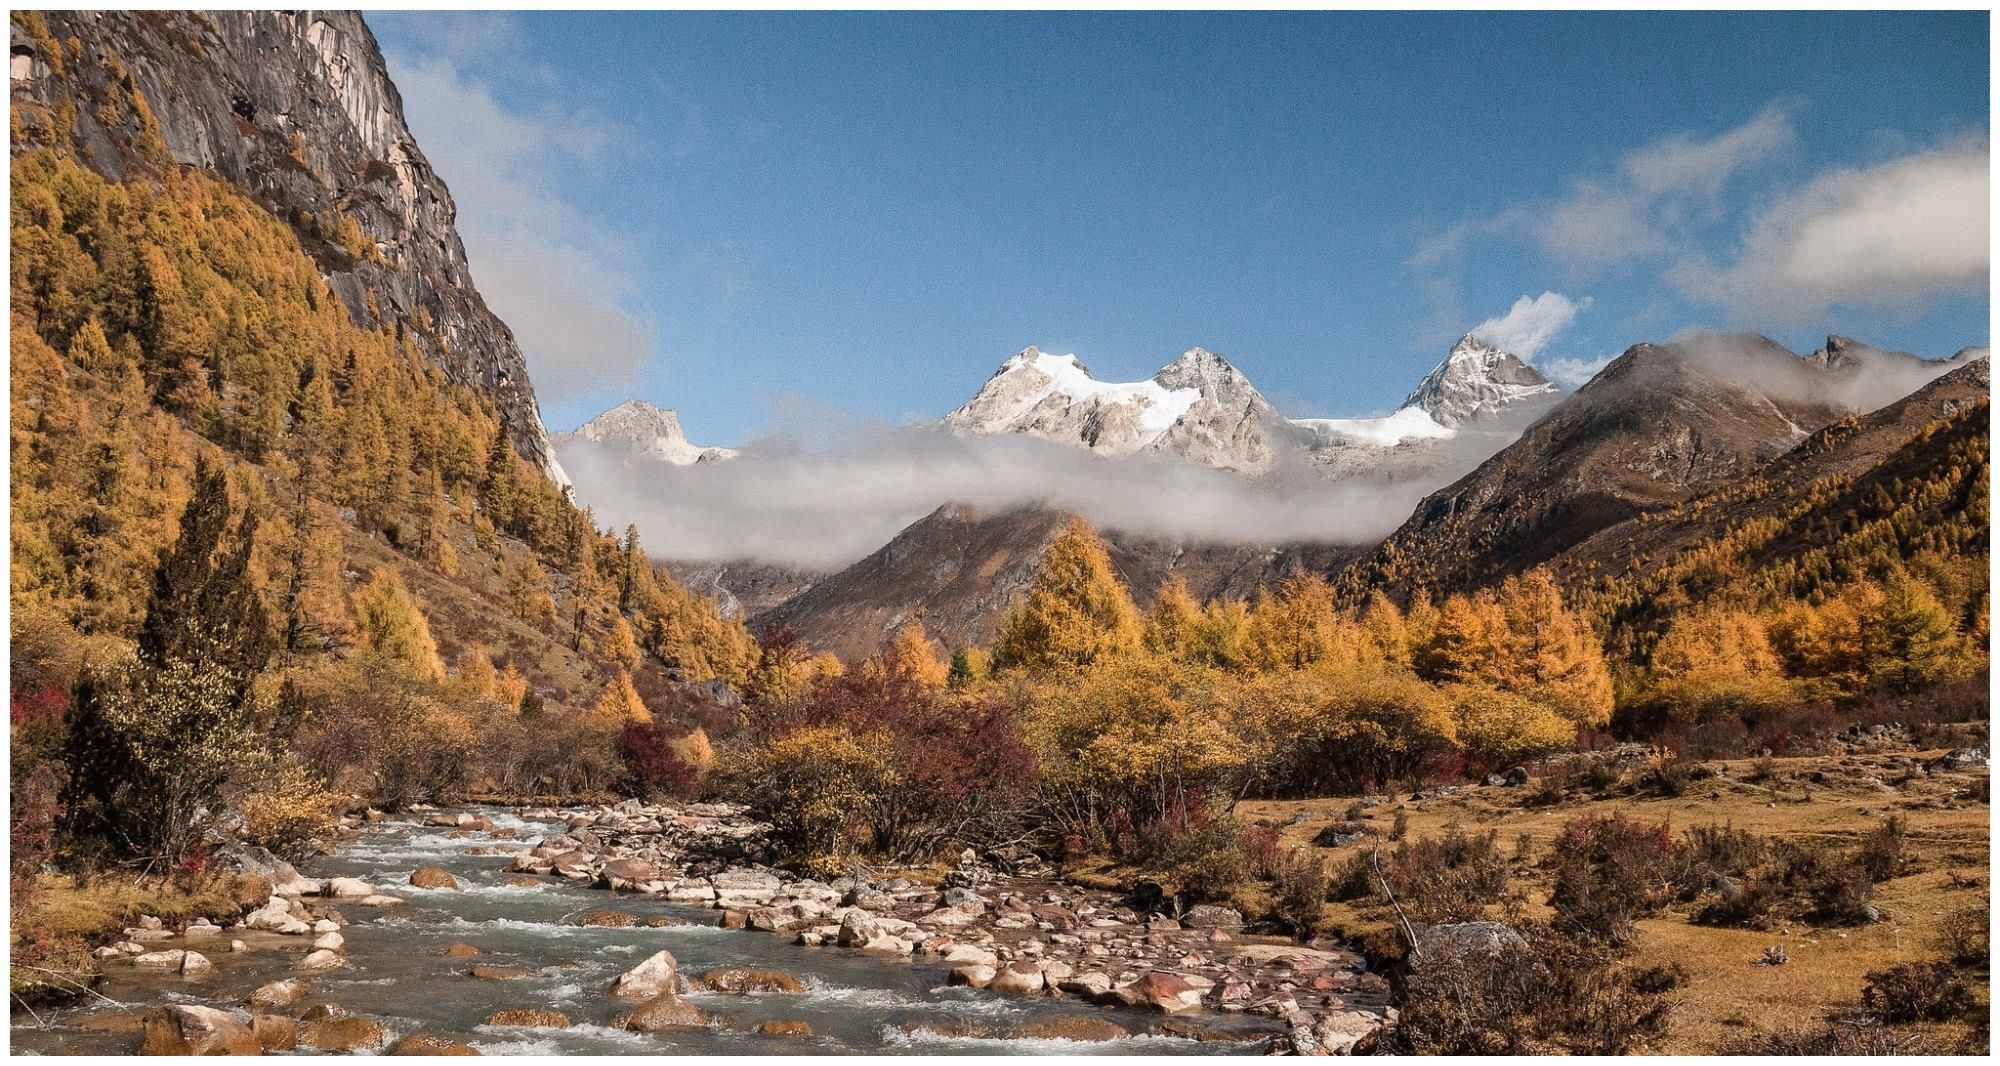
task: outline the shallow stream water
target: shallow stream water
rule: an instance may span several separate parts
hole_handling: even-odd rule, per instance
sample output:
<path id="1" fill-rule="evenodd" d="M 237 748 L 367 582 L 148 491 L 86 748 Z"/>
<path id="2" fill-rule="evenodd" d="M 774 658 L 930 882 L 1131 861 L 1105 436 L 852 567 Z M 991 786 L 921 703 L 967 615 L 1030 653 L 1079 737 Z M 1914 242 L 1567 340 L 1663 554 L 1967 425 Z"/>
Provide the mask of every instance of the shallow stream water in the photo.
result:
<path id="1" fill-rule="evenodd" d="M 785 936 L 717 927 L 717 912 L 593 890 L 549 878 L 532 887 L 508 884 L 508 854 L 471 854 L 495 844 L 483 834 L 454 835 L 450 829 L 386 821 L 304 871 L 312 877 L 355 876 L 410 902 L 390 911 L 340 903 L 349 968 L 317 978 L 304 1004 L 333 1003 L 375 1019 L 394 1036 L 418 1031 L 461 1038 L 485 1053 L 686 1054 L 998 1053 L 1007 1054 L 1213 1054 L 1262 1050 L 1261 1042 L 1205 1042 L 1144 1032 L 1160 1017 L 1122 1008 L 1107 1010 L 1071 999 L 1025 998 L 945 985 L 946 970 L 936 963 L 881 958 L 850 950 L 798 947 Z M 805 993 L 751 996 L 696 992 L 689 997 L 715 1020 L 706 1031 L 649 1035 L 610 1028 L 612 1018 L 628 1007 L 603 992 L 612 978 L 664 947 L 691 979 L 718 965 L 780 969 L 800 977 Z M 236 1009 L 257 985 L 289 976 L 311 938 L 237 932 L 191 945 L 215 962 L 215 974 L 200 980 L 140 972 L 124 961 L 110 961 L 97 991 L 140 1012 L 166 1000 Z M 97 1032 L 75 1027 L 79 1018 L 112 1010 L 94 999 L 35 1019 L 17 1010 L 10 1035 L 15 1053 L 131 1053 L 140 1041 L 135 1032 Z M 1003 1034 L 1013 1025 L 1067 1015 L 1089 1015 L 1116 1021 L 1137 1035 L 1097 1042 L 905 1033 L 905 1023 L 968 1023 L 982 1032 Z M 568 1029 L 489 1027 L 485 1020 L 503 1008 L 559 1009 L 575 1023 Z M 600 908 L 682 919 L 690 924 L 664 928 L 605 928 L 575 924 L 582 914 Z M 480 810 L 499 828 L 515 828 L 523 842 L 563 830 L 561 823 L 527 821 L 506 810 Z M 461 890 L 418 891 L 406 883 L 412 869 L 439 866 L 459 878 Z M 803 1020 L 816 1034 L 810 1039 L 775 1039 L 751 1031 L 766 1020 Z M 510 982 L 475 979 L 467 973 L 474 963 L 526 969 L 531 976 Z M 481 949 L 478 958 L 448 957 L 444 949 L 458 942 Z M 253 950 L 231 953 L 231 937 L 243 938 Z M 1222 1023 L 1254 1027 L 1252 1019 L 1236 1018 Z"/>

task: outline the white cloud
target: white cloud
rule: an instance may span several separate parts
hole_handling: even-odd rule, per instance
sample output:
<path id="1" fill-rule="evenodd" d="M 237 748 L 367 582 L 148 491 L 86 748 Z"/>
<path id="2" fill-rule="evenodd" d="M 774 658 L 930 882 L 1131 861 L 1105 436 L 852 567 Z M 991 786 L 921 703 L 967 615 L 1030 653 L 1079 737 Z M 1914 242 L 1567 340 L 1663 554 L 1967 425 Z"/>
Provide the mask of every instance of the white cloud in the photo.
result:
<path id="1" fill-rule="evenodd" d="M 1546 362 L 1541 368 L 1546 377 L 1567 388 L 1575 389 L 1586 383 L 1612 361 L 1616 357 L 1607 355 L 1593 360 L 1587 360 L 1571 357 L 1557 358 Z"/>
<path id="2" fill-rule="evenodd" d="M 1789 151 L 1797 139 L 1790 105 L 1775 102 L 1741 125 L 1707 138 L 1686 131 L 1659 138 L 1627 154 L 1616 172 L 1579 179 L 1560 197 L 1512 206 L 1489 216 L 1459 222 L 1422 243 L 1410 261 L 1413 266 L 1436 266 L 1460 257 L 1472 242 L 1487 239 L 1505 239 L 1536 244 L 1556 260 L 1586 267 L 1666 254 L 1685 244 L 1684 221 L 1690 217 L 1708 217 L 1729 178 Z"/>
<path id="3" fill-rule="evenodd" d="M 1785 197 L 1749 223 L 1736 262 L 1722 269 L 1695 263 L 1678 272 L 1677 279 L 1688 293 L 1717 301 L 1738 310 L 1801 320 L 1817 315 L 1836 303 L 1884 306 L 1918 302 L 1948 292 L 1985 291 L 1989 274 L 1990 188 L 1988 147 L 1983 140 L 1910 155 L 1871 167 L 1827 173 Z"/>
<path id="4" fill-rule="evenodd" d="M 1471 330 L 1475 336 L 1524 359 L 1531 359 L 1573 322 L 1576 316 L 1591 305 L 1589 296 L 1575 302 L 1560 292 L 1544 292 L 1539 297 L 1521 296 L 1505 314 L 1485 320 Z"/>
<path id="5" fill-rule="evenodd" d="M 547 105 L 531 110 L 510 107 L 495 95 L 488 78 L 535 73 L 524 35 L 511 15 L 423 14 L 400 15 L 395 24 L 403 33 L 388 54 L 410 126 L 459 206 L 458 223 L 475 279 L 491 307 L 514 331 L 545 404 L 628 385 L 654 344 L 654 324 L 631 306 L 641 293 L 637 272 L 638 253 L 563 196 L 562 178 L 601 164 L 607 154 L 632 141 L 629 132 L 598 115 Z"/>

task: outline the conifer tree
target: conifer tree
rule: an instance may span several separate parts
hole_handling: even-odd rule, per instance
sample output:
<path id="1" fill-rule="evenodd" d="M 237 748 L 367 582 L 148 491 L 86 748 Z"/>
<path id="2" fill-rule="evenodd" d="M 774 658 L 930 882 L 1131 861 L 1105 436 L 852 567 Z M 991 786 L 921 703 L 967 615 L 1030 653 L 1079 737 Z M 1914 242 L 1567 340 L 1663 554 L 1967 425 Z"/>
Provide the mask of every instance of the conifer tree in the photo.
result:
<path id="1" fill-rule="evenodd" d="M 1881 595 L 1871 603 L 1861 619 L 1861 637 L 1874 686 L 1892 694 L 1902 695 L 1916 692 L 1955 673 L 1960 643 L 1954 621 L 1928 585 L 1900 569 L 1884 581 Z"/>
<path id="2" fill-rule="evenodd" d="M 1114 572 L 1105 546 L 1085 520 L 1076 517 L 1052 542 L 1039 567 L 1027 598 L 1003 619 L 993 653 L 995 668 L 1041 671 L 1085 666 L 1139 650 L 1143 629 L 1129 595 Z"/>
<path id="3" fill-rule="evenodd" d="M 1201 619 L 1201 609 L 1189 593 L 1184 579 L 1178 574 L 1173 574 L 1159 591 L 1145 622 L 1144 644 L 1148 652 L 1186 661 L 1192 655 L 1198 637 L 1197 628 Z"/>
<path id="4" fill-rule="evenodd" d="M 428 623 L 414 596 L 395 572 L 385 568 L 376 571 L 354 596 L 354 610 L 364 646 L 376 654 L 401 665 L 419 677 L 433 681 L 443 680 L 444 668 Z"/>
<path id="5" fill-rule="evenodd" d="M 937 656 L 935 647 L 920 622 L 910 622 L 898 628 L 887 647 L 863 662 L 862 669 L 863 676 L 926 688 L 944 687 L 948 680 L 951 668 Z"/>
<path id="6" fill-rule="evenodd" d="M 1497 600 L 1509 634 L 1507 653 L 1496 663 L 1498 680 L 1507 689 L 1545 704 L 1571 722 L 1597 727 L 1608 723 L 1613 705 L 1613 685 L 1601 644 L 1584 619 L 1570 611 L 1551 575 L 1544 567 L 1503 581 Z"/>
<path id="7" fill-rule="evenodd" d="M 593 706 L 592 713 L 599 721 L 616 726 L 628 722 L 650 723 L 653 719 L 651 713 L 639 696 L 633 683 L 630 673 L 621 668 L 606 686 Z"/>

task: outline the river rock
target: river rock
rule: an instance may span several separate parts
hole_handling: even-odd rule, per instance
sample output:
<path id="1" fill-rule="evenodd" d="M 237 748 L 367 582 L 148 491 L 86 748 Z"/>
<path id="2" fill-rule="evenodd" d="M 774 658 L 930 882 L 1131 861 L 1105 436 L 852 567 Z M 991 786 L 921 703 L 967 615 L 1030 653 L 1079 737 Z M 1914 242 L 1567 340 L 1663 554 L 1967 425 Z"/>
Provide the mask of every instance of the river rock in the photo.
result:
<path id="1" fill-rule="evenodd" d="M 998 971 L 988 986 L 995 991 L 1014 994 L 1032 995 L 1041 993 L 1045 988 L 1046 982 L 1039 965 L 1031 961 L 1015 961 Z"/>
<path id="2" fill-rule="evenodd" d="M 706 1028 L 708 1017 L 697 1007 L 674 993 L 665 993 L 652 998 L 616 1023 L 618 1027 L 646 1033 Z"/>
<path id="3" fill-rule="evenodd" d="M 146 1016 L 140 1052 L 147 1055 L 257 1055 L 262 1050 L 249 1026 L 222 1010 L 201 1006 L 182 1004 L 169 1004 L 155 1009 Z"/>
<path id="4" fill-rule="evenodd" d="M 1114 1022 L 1101 1018 L 1086 1016 L 1064 1016 L 1020 1023 L 1010 1030 L 1007 1035 L 1013 1039 L 1062 1039 L 1075 1041 L 1098 1042 L 1121 1039 L 1130 1035 L 1128 1030 Z"/>
<path id="5" fill-rule="evenodd" d="M 189 950 L 184 953 L 180 969 L 181 975 L 186 978 L 199 978 L 214 973 L 214 963 L 199 952 Z"/>
<path id="6" fill-rule="evenodd" d="M 407 901 L 399 897 L 382 894 L 371 894 L 358 900 L 359 905 L 385 909 L 405 906 Z"/>
<path id="7" fill-rule="evenodd" d="M 814 1031 L 808 1022 L 796 1020 L 772 1020 L 760 1023 L 755 1031 L 760 1035 L 781 1038 L 803 1039 L 814 1036 Z"/>
<path id="8" fill-rule="evenodd" d="M 640 884 L 659 880 L 658 873 L 651 863 L 635 859 L 614 859 L 605 863 L 599 871 L 598 882 L 600 887 L 618 890 L 630 889 Z"/>
<path id="9" fill-rule="evenodd" d="M 376 894 L 376 888 L 364 881 L 350 877 L 335 877 L 326 881 L 323 890 L 324 895 L 337 898 L 365 898 Z"/>
<path id="10" fill-rule="evenodd" d="M 997 975 L 997 970 L 993 966 L 981 964 L 970 964 L 957 967 L 950 971 L 947 982 L 950 985 L 971 987 L 977 989 L 989 987 Z"/>
<path id="11" fill-rule="evenodd" d="M 445 949 L 444 954 L 449 957 L 470 957 L 482 955 L 481 950 L 471 945 L 460 943 L 455 943 L 450 945 Z"/>
<path id="12" fill-rule="evenodd" d="M 735 869 L 714 875 L 708 879 L 718 901 L 767 902 L 776 896 L 783 887 L 783 883 L 776 875 L 763 871 L 748 869 Z"/>
<path id="13" fill-rule="evenodd" d="M 1156 970 L 1116 989 L 1117 999 L 1129 1006 L 1153 1009 L 1172 1014 L 1199 1008 L 1202 996 L 1201 990 L 1181 975 Z"/>
<path id="14" fill-rule="evenodd" d="M 997 967 L 999 963 L 998 957 L 991 951 L 968 943 L 954 943 L 941 954 L 940 959 L 944 963 L 954 965 L 982 965 L 990 967 Z"/>
<path id="15" fill-rule="evenodd" d="M 804 985 L 796 976 L 779 970 L 726 967 L 710 970 L 701 976 L 701 985 L 712 991 L 736 994 L 798 993 L 804 992 Z"/>
<path id="16" fill-rule="evenodd" d="M 250 1026 L 252 1033 L 261 1049 L 266 1052 L 290 1051 L 296 1048 L 298 1041 L 298 1026 L 294 1019 L 280 1015 L 264 1013 L 257 1013 L 252 1016 Z"/>
<path id="17" fill-rule="evenodd" d="M 486 1022 L 489 1026 L 567 1029 L 572 1021 L 560 1011 L 538 1008 L 517 1008 L 500 1011 L 492 1015 Z"/>
<path id="18" fill-rule="evenodd" d="M 1335 1010 L 1321 1017 L 1310 1028 L 1310 1050 L 1297 1052 L 1303 1054 L 1350 1055 L 1362 1041 L 1374 1036 L 1383 1027 L 1384 1019 L 1378 1015 L 1352 1010 Z M 1289 1037 L 1295 1050 L 1300 1046 L 1299 1027 L 1295 1026 Z"/>
<path id="19" fill-rule="evenodd" d="M 245 1001 L 250 1007 L 274 1010 L 287 1008 L 295 1004 L 305 996 L 311 987 L 310 982 L 297 978 L 289 978 L 271 982 L 259 987 Z"/>
<path id="20" fill-rule="evenodd" d="M 386 1054 L 397 1056 L 481 1056 L 481 1052 L 465 1042 L 451 1038 L 427 1033 L 413 1033 L 399 1039 L 387 1049 Z"/>
<path id="21" fill-rule="evenodd" d="M 409 876 L 409 884 L 416 888 L 431 890 L 457 890 L 461 887 L 457 879 L 448 871 L 435 867 L 424 867 L 416 870 Z M 373 893 L 362 893 L 367 896 Z"/>
<path id="22" fill-rule="evenodd" d="M 339 953 L 344 951 L 344 938 L 342 934 L 336 931 L 330 931 L 322 934 L 314 940 L 312 945 L 313 949 Z"/>
<path id="23" fill-rule="evenodd" d="M 1078 996 L 1094 1003 L 1106 1002 L 1112 997 L 1114 982 L 1109 975 L 1096 971 L 1090 971 L 1059 980 L 1057 986 L 1060 991 Z"/>
<path id="24" fill-rule="evenodd" d="M 662 949 L 615 979 L 609 990 L 613 996 L 626 999 L 649 999 L 663 995 L 672 995 L 678 992 L 678 963 L 670 952 Z"/>
<path id="25" fill-rule="evenodd" d="M 1192 907 L 1181 917 L 1181 923 L 1184 927 L 1194 929 L 1240 929 L 1244 923 L 1243 915 L 1232 908 L 1205 904 Z"/>
<path id="26" fill-rule="evenodd" d="M 368 1018 L 356 1015 L 349 1015 L 344 1017 L 309 1022 L 300 1035 L 299 1042 L 304 1046 L 324 1051 L 349 1052 L 381 1048 L 385 1034 L 380 1025 Z"/>
<path id="27" fill-rule="evenodd" d="M 181 949 L 171 949 L 140 954 L 132 959 L 135 966 L 145 969 L 177 971 L 183 966 L 187 952 Z"/>
<path id="28" fill-rule="evenodd" d="M 637 924 L 637 919 L 629 913 L 607 909 L 599 909 L 584 914 L 579 920 L 579 924 L 586 926 L 617 928 L 628 928 Z"/>
<path id="29" fill-rule="evenodd" d="M 303 973 L 322 973 L 341 969 L 347 965 L 346 960 L 337 952 L 325 949 L 319 949 L 311 952 L 294 965 L 294 970 Z"/>
<path id="30" fill-rule="evenodd" d="M 245 916 L 243 923 L 247 928 L 274 932 L 289 935 L 302 935 L 311 931 L 311 926 L 292 914 L 290 901 L 274 895 L 262 906 Z"/>

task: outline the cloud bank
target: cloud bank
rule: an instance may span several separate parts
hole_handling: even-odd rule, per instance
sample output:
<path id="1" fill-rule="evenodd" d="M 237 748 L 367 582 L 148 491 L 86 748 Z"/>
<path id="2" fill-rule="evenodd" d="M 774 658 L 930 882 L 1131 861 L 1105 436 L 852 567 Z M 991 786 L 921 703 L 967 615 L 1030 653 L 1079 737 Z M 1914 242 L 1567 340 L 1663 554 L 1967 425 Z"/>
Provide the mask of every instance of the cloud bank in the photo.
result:
<path id="1" fill-rule="evenodd" d="M 756 560 L 819 569 L 841 568 L 881 547 L 906 526 L 950 501 L 991 509 L 1038 504 L 1078 512 L 1107 530 L 1215 543 L 1369 543 L 1380 539 L 1407 518 L 1421 498 L 1450 479 L 1445 473 L 1403 482 L 1351 480 L 1333 482 L 1301 465 L 1252 482 L 1163 454 L 1106 459 L 1077 448 L 1021 436 L 963 437 L 932 427 L 891 427 L 877 424 L 836 431 L 824 446 L 808 451 L 793 437 L 752 442 L 736 460 L 683 467 L 623 460 L 615 453 L 579 440 L 563 447 L 560 458 L 602 523 L 636 524 L 653 556 L 691 561 Z M 1481 442 L 1486 455 L 1507 441 Z"/>
<path id="2" fill-rule="evenodd" d="M 1524 359 L 1532 360 L 1551 341 L 1571 324 L 1592 303 L 1588 296 L 1576 302 L 1561 293 L 1545 292 L 1536 297 L 1522 296 L 1512 306 L 1507 313 L 1485 320 L 1471 330 L 1474 335 Z"/>

